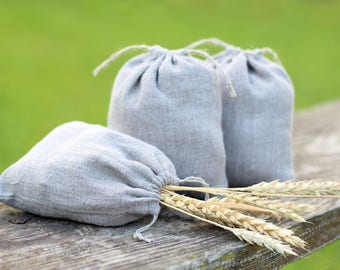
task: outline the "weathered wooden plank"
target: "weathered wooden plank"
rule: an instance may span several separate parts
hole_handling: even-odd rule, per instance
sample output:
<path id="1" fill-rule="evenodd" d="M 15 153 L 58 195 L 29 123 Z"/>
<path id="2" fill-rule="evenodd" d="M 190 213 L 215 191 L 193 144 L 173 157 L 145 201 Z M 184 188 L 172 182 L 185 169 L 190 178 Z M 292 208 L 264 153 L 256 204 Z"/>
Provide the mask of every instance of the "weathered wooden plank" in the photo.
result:
<path id="1" fill-rule="evenodd" d="M 198 221 L 187 221 L 175 219 L 160 219 L 147 234 L 154 240 L 150 243 L 139 242 L 132 239 L 132 235 L 134 231 L 148 221 L 148 219 L 118 228 L 105 228 L 65 221 L 37 217 L 0 204 L 0 269 L 62 269 L 90 269 L 94 268 L 113 269 L 189 269 L 197 268 L 206 269 L 215 269 L 222 267 L 229 269 L 275 269 L 295 259 L 294 257 L 284 257 L 264 249 L 242 243 L 229 233 Z M 300 178 L 328 177 L 335 178 L 340 175 L 340 120 L 339 116 L 340 102 L 334 102 L 297 115 L 295 125 L 294 143 L 295 151 L 295 163 L 297 174 Z M 313 223 L 298 224 L 286 222 L 281 225 L 295 229 L 297 234 L 307 241 L 312 251 L 340 237 L 340 201 L 328 199 L 318 203 L 321 207 L 307 218 Z M 310 251 L 299 250 L 299 254 L 304 255 Z"/>
<path id="2" fill-rule="evenodd" d="M 335 102 L 329 103 L 297 114 L 295 118 L 294 128 L 293 145 L 295 151 L 294 156 L 296 173 L 300 179 L 307 178 L 339 178 L 340 174 L 340 100 Z"/>

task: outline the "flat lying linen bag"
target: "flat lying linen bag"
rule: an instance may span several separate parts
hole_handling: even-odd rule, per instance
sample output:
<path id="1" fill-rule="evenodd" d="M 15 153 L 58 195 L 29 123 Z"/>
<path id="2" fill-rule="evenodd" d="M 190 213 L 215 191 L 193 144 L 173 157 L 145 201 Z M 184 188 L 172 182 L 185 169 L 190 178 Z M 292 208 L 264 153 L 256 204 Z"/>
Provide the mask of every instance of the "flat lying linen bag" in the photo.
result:
<path id="1" fill-rule="evenodd" d="M 294 178 L 292 161 L 291 140 L 291 132 L 294 101 L 294 90 L 291 80 L 273 51 L 269 49 L 242 50 L 215 39 L 209 39 L 198 42 L 188 47 L 194 47 L 209 42 L 224 46 L 226 50 L 214 56 L 214 58 L 229 76 L 238 95 L 236 99 L 231 99 L 225 92 L 223 96 L 223 129 L 227 160 L 226 169 L 230 187 L 254 185 L 261 181 L 268 181 L 276 179 L 285 180 Z M 268 60 L 263 54 L 268 51 L 276 58 L 278 63 Z"/>
<path id="2" fill-rule="evenodd" d="M 173 163 L 180 178 L 188 177 L 193 175 L 204 178 L 211 187 L 228 187 L 225 171 L 225 155 L 222 130 L 221 126 L 222 108 L 220 80 L 223 74 L 211 64 L 191 56 L 191 54 L 196 53 L 214 62 L 205 52 L 184 49 L 172 51 L 156 46 L 151 47 L 135 45 L 124 49 L 114 54 L 93 71 L 95 75 L 103 68 L 120 55 L 132 49 L 143 49 L 149 51 L 131 59 L 121 68 L 115 80 L 112 92 L 108 118 L 108 128 L 125 133 L 142 140 L 155 146 L 165 153 Z M 234 93 L 230 87 L 230 93 Z"/>
<path id="3" fill-rule="evenodd" d="M 158 149 L 141 141 L 128 136 L 97 125 L 92 125 L 80 122 L 71 122 L 56 128 L 17 162 L 8 168 L 0 177 L 0 201 L 19 209 L 35 214 L 47 217 L 59 218 L 103 226 L 117 226 L 126 224 L 147 215 L 153 215 L 153 220 L 150 226 L 155 222 L 160 211 L 160 190 L 165 184 L 177 185 L 184 182 L 177 178 L 175 168 L 169 159 Z M 141 232 L 147 228 L 143 228 L 136 232 L 136 237 L 142 239 Z"/>

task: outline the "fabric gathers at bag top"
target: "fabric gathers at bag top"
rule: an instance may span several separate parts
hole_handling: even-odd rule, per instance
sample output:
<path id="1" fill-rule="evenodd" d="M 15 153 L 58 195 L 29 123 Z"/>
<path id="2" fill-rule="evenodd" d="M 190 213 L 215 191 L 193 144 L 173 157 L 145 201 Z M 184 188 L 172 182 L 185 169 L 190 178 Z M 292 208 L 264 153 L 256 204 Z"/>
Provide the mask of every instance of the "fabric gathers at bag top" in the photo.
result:
<path id="1" fill-rule="evenodd" d="M 129 136 L 98 125 L 92 125 L 81 122 L 72 122 L 60 126 L 55 129 L 36 145 L 22 158 L 6 170 L 0 177 L 0 201 L 13 207 L 41 216 L 65 219 L 102 226 L 116 226 L 123 225 L 149 215 L 153 216 L 152 223 L 136 231 L 134 236 L 139 239 L 148 240 L 140 234 L 152 225 L 157 219 L 160 209 L 160 189 L 165 185 L 206 185 L 202 179 L 194 178 L 183 180 L 177 178 L 175 169 L 172 163 L 162 152 L 155 147 Z"/>
<path id="2" fill-rule="evenodd" d="M 228 88 L 231 97 L 236 95 L 227 76 L 214 60 L 207 54 L 201 51 L 184 49 L 178 50 L 168 50 L 159 46 L 150 47 L 143 45 L 137 45 L 128 47 L 114 54 L 94 71 L 95 76 L 103 68 L 122 54 L 132 49 L 140 49 L 148 51 L 125 62 L 115 79 L 109 108 L 108 123 L 109 128 L 135 137 L 155 146 L 165 153 L 173 163 L 180 178 L 195 176 L 203 178 L 211 187 L 228 187 L 225 171 L 225 155 L 221 123 L 222 119 L 222 96 L 221 81 L 228 82 L 222 88 Z M 208 59 L 206 61 L 193 57 L 193 53 Z"/>
<path id="3" fill-rule="evenodd" d="M 274 179 L 286 180 L 294 177 L 292 161 L 291 138 L 292 121 L 294 102 L 294 90 L 291 80 L 275 54 L 271 49 L 244 50 L 234 47 L 216 39 L 205 39 L 192 44 L 189 48 L 195 47 L 209 43 L 222 46 L 226 49 L 213 57 L 229 76 L 238 95 L 236 99 L 231 99 L 224 91 L 223 98 L 223 124 L 224 142 L 227 159 L 226 169 L 230 187 L 253 185 L 261 181 L 270 181 Z M 263 55 L 267 52 L 271 53 L 277 62 L 270 61 Z"/>

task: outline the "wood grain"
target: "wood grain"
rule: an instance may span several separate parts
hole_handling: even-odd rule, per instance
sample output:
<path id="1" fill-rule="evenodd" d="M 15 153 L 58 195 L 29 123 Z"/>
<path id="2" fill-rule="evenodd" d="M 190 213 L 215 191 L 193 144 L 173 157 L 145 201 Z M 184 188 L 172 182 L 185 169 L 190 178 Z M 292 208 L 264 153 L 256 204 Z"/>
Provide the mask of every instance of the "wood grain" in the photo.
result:
<path id="1" fill-rule="evenodd" d="M 239 241 L 231 234 L 222 230 L 198 221 L 188 221 L 171 218 L 167 219 L 161 219 L 146 233 L 154 242 L 148 243 L 133 240 L 132 235 L 135 230 L 148 222 L 149 218 L 118 228 L 105 228 L 61 220 L 50 219 L 34 216 L 0 204 L 0 269 L 91 269 L 95 268 L 108 269 L 262 269 L 277 269 L 295 259 L 294 257 L 284 257 L 262 248 L 248 245 Z M 319 178 L 336 179 L 340 174 L 340 116 L 340 102 L 338 101 L 298 114 L 295 119 L 294 136 L 295 164 L 297 175 L 302 179 Z M 340 200 L 326 200 L 314 200 L 319 206 L 318 210 L 306 218 L 312 223 L 297 224 L 290 222 L 280 223 L 286 227 L 293 228 L 300 237 L 309 243 L 309 251 L 299 250 L 301 257 L 339 238 L 340 234 Z"/>

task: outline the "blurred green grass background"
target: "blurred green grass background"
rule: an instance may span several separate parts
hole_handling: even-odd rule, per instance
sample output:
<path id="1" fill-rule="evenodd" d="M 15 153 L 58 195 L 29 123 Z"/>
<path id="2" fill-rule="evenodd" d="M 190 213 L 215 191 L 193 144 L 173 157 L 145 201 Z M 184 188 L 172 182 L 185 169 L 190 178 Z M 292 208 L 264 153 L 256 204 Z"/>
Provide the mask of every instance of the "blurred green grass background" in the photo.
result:
<path id="1" fill-rule="evenodd" d="M 112 82 L 117 71 L 124 58 L 111 66 L 96 79 L 91 74 L 92 69 L 114 51 L 128 45 L 145 43 L 150 45 L 157 44 L 170 48 L 180 48 L 198 39 L 208 37 L 218 37 L 243 48 L 272 47 L 278 52 L 295 85 L 296 91 L 296 109 L 302 109 L 340 97 L 339 87 L 340 83 L 339 69 L 340 51 L 340 1 L 300 0 L 253 1 L 239 0 L 184 0 L 122 1 L 38 0 L 32 1 L 0 0 L 0 158 L 0 172 L 19 158 L 55 126 L 67 121 L 80 120 L 105 125 L 108 104 Z M 284 269 L 338 269 L 340 242 L 337 242 L 308 257 L 290 265 Z"/>

